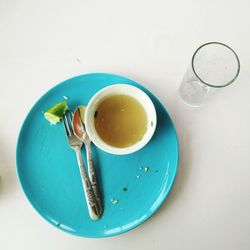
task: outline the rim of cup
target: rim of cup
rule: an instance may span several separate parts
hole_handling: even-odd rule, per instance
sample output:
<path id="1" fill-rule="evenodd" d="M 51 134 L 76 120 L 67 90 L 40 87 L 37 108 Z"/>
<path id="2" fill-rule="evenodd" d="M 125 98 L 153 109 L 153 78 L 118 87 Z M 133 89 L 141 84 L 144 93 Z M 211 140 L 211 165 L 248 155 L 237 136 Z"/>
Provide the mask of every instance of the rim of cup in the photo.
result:
<path id="1" fill-rule="evenodd" d="M 203 44 L 197 48 L 195 52 L 192 57 L 191 61 L 191 65 L 193 72 L 198 79 L 204 84 L 210 87 L 217 88 L 222 88 L 231 85 L 237 78 L 239 74 L 240 70 L 240 61 L 238 56 L 234 50 L 229 46 L 221 42 L 208 42 L 204 44 Z M 222 83 L 218 85 L 218 84 L 216 85 L 203 79 L 196 70 L 195 65 L 195 60 L 198 53 L 200 51 L 210 45 L 214 45 L 221 46 L 225 48 L 232 53 L 232 54 L 235 58 L 235 60 L 237 63 L 237 70 L 235 74 L 232 78 L 232 79 L 227 82 L 222 82 Z"/>

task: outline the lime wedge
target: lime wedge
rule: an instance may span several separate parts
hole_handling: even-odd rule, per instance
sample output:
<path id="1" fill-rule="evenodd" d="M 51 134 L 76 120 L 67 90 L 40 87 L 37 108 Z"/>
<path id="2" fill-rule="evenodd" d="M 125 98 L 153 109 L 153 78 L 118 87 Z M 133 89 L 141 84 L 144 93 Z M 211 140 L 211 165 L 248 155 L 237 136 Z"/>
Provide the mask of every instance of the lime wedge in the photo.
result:
<path id="1" fill-rule="evenodd" d="M 60 102 L 51 107 L 44 113 L 44 116 L 51 124 L 55 124 L 54 125 L 60 121 L 68 108 L 66 101 L 61 101 L 63 102 Z"/>

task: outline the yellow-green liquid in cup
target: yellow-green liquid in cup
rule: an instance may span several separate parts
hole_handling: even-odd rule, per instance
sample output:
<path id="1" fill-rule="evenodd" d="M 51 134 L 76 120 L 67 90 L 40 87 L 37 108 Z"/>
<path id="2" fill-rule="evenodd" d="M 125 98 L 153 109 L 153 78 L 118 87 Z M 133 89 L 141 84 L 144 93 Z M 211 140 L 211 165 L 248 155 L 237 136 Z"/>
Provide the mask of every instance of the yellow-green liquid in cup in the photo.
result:
<path id="1" fill-rule="evenodd" d="M 94 120 L 95 128 L 98 134 L 104 142 L 114 147 L 121 148 L 128 147 L 136 143 L 141 140 L 146 132 L 147 128 L 147 115 L 143 107 L 137 100 L 132 97 L 128 95 L 112 95 L 107 97 L 102 100 L 98 106 L 96 111 Z"/>

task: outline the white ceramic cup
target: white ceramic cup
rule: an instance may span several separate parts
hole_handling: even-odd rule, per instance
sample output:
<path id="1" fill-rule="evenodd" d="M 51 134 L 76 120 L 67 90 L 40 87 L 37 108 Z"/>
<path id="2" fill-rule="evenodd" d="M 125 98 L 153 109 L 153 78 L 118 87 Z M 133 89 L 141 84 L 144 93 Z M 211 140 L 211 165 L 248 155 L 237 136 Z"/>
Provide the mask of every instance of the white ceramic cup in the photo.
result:
<path id="1" fill-rule="evenodd" d="M 157 121 L 156 112 L 155 108 L 151 100 L 147 94 L 138 88 L 131 85 L 125 84 L 115 84 L 104 88 L 99 91 L 92 97 L 87 106 L 85 116 L 85 122 L 86 130 L 90 138 L 95 145 L 102 150 L 112 154 L 121 155 L 129 154 L 137 151 L 146 145 L 150 140 L 154 133 L 156 126 Z M 96 131 L 94 123 L 94 119 L 95 113 L 100 103 L 107 97 L 113 95 L 118 95 L 116 94 L 129 95 L 135 99 L 143 106 L 145 111 L 147 115 L 147 130 L 142 139 L 136 143 L 128 147 L 120 148 L 114 147 L 110 145 L 103 141 Z"/>

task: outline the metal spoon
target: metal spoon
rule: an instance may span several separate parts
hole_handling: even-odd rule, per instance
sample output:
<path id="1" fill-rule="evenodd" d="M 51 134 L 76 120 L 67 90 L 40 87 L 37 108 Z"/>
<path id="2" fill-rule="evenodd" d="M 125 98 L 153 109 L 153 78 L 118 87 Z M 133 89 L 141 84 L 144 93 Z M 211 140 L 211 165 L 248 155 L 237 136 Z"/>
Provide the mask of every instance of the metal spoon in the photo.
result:
<path id="1" fill-rule="evenodd" d="M 76 136 L 85 144 L 87 157 L 88 173 L 91 185 L 95 195 L 95 197 L 99 207 L 99 214 L 101 215 L 103 211 L 100 193 L 99 190 L 97 183 L 97 180 L 96 176 L 92 159 L 91 146 L 91 141 L 85 129 L 84 118 L 86 106 L 79 106 L 75 111 L 73 115 L 73 119 L 72 121 L 73 125 L 73 129 Z"/>

